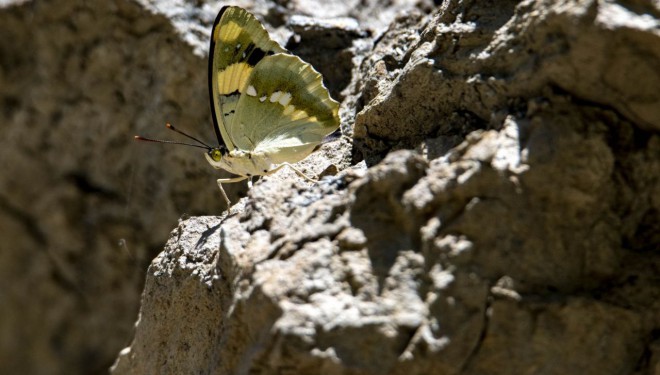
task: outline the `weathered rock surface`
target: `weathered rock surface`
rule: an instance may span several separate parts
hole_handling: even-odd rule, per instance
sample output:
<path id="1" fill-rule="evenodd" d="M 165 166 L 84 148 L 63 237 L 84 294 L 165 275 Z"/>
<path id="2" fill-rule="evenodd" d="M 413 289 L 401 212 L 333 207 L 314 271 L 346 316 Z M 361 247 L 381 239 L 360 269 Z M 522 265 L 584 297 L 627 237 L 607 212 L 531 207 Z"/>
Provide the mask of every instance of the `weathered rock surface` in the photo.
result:
<path id="1" fill-rule="evenodd" d="M 180 221 L 163 250 L 149 265 L 133 341 L 129 342 L 145 265 L 161 248 L 163 239 L 181 213 L 213 215 L 223 210 L 213 182 L 217 176 L 194 151 L 130 143 L 132 134 L 153 135 L 166 120 L 197 135 L 209 123 L 205 60 L 208 30 L 221 3 L 137 1 L 91 2 L 62 0 L 49 2 L 7 1 L 0 10 L 0 121 L 4 124 L 0 160 L 0 281 L 0 373 L 102 373 L 123 345 L 112 371 L 116 374 L 179 373 L 242 374 L 654 374 L 660 369 L 660 128 L 660 6 L 652 1 L 444 1 L 434 8 L 425 3 L 391 21 L 396 11 L 412 8 L 410 2 L 393 2 L 380 13 L 378 2 L 335 2 L 245 3 L 271 25 L 279 41 L 308 58 L 331 79 L 330 88 L 342 98 L 343 131 L 352 138 L 329 144 L 300 165 L 311 174 L 326 176 L 314 186 L 285 171 L 263 179 L 225 216 L 192 216 Z M 322 22 L 287 16 L 294 13 L 355 18 Z M 234 201 L 242 187 L 233 185 Z"/>
<path id="2" fill-rule="evenodd" d="M 119 357 L 113 373 L 139 373 L 158 368 L 160 372 L 342 374 L 627 374 L 652 372 L 659 367 L 656 332 L 659 326 L 660 186 L 660 72 L 650 67 L 660 66 L 660 33 L 652 4 L 603 2 L 542 2 L 483 4 L 476 1 L 445 2 L 432 15 L 413 14 L 401 17 L 378 40 L 355 73 L 344 112 L 359 150 L 353 158 L 365 157 L 369 170 L 348 169 L 309 188 L 286 179 L 269 178 L 256 185 L 231 216 L 183 220 L 149 270 L 134 342 Z M 415 147 L 419 152 L 389 150 Z"/>
<path id="3" fill-rule="evenodd" d="M 658 4 L 650 2 L 575 1 L 561 2 L 548 1 L 498 2 L 497 6 L 476 1 L 447 1 L 431 16 L 408 17 L 393 25 L 386 35 L 379 40 L 371 54 L 365 58 L 354 80 L 355 106 L 354 139 L 368 161 L 378 160 L 392 148 L 411 148 L 425 144 L 432 156 L 446 152 L 447 148 L 461 142 L 465 135 L 476 129 L 500 128 L 505 118 L 512 113 L 529 110 L 529 99 L 545 101 L 563 94 L 582 105 L 608 109 L 622 119 L 630 121 L 641 131 L 656 133 L 660 130 L 660 78 L 657 67 L 660 56 Z"/>

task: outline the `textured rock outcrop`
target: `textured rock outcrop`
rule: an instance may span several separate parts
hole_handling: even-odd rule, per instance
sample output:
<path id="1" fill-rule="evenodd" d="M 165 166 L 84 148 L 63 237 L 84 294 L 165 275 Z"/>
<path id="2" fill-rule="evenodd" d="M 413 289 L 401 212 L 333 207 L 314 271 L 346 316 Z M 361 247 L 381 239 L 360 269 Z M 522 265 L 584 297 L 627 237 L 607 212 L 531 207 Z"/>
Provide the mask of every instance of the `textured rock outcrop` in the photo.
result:
<path id="1" fill-rule="evenodd" d="M 220 4 L 200 2 L 135 1 L 95 2 L 57 0 L 51 2 L 7 1 L 0 10 L 0 92 L 3 145 L 0 149 L 0 271 L 0 373 L 103 373 L 123 345 L 112 371 L 116 374 L 174 373 L 419 374 L 648 374 L 660 369 L 660 283 L 660 69 L 660 8 L 652 1 L 449 1 L 417 4 L 415 11 L 395 13 L 413 7 L 412 2 L 360 3 L 283 3 L 247 2 L 286 46 L 305 56 L 331 79 L 330 88 L 342 100 L 342 129 L 350 138 L 326 145 L 300 167 L 324 178 L 312 185 L 285 171 L 262 179 L 228 214 L 217 216 L 223 209 L 213 182 L 217 176 L 194 150 L 132 144 L 132 134 L 154 135 L 166 120 L 195 134 L 210 134 L 205 59 L 208 31 Z M 355 18 L 320 22 L 304 18 L 287 19 L 293 13 Z M 145 266 L 155 256 L 147 272 L 138 320 L 131 338 Z M 188 213 L 161 249 L 166 236 L 182 213 Z M 245 190 L 234 184 L 234 201 Z"/>
<path id="2" fill-rule="evenodd" d="M 660 262 L 660 88 L 658 10 L 652 3 L 527 1 L 490 4 L 468 1 L 447 1 L 430 15 L 410 14 L 397 19 L 356 68 L 343 111 L 355 143 L 354 161 L 364 157 L 368 169 L 348 168 L 312 187 L 282 174 L 260 181 L 230 216 L 191 218 L 181 223 L 149 270 L 135 340 L 119 357 L 113 373 L 142 373 L 156 367 L 160 372 L 342 374 L 617 374 L 652 373 L 660 364 L 656 334 L 660 324 L 658 269 Z M 331 155 L 348 151 L 339 145 Z"/>
<path id="3" fill-rule="evenodd" d="M 432 157 L 445 153 L 447 148 L 461 142 L 466 134 L 476 129 L 500 128 L 508 115 L 530 110 L 530 100 L 537 99 L 542 102 L 564 95 L 580 105 L 607 109 L 633 124 L 642 131 L 657 132 L 660 128 L 658 59 L 660 55 L 660 46 L 657 42 L 659 22 L 654 16 L 658 11 L 651 2 L 635 3 L 600 1 L 576 1 L 562 2 L 544 1 L 502 2 L 496 7 L 476 1 L 447 1 L 431 16 L 409 17 L 393 25 L 356 72 L 354 137 L 366 160 L 377 159 L 393 148 L 426 146 Z"/>

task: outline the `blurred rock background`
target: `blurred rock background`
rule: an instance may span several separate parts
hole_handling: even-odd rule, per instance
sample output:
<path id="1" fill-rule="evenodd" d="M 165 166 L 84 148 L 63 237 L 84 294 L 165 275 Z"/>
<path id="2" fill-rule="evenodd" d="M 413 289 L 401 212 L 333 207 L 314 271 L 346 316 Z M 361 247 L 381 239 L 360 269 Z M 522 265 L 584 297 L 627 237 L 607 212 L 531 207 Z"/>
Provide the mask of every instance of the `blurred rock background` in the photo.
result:
<path id="1" fill-rule="evenodd" d="M 194 148 L 134 143 L 133 134 L 169 139 L 166 122 L 213 143 L 208 101 L 206 54 L 211 25 L 222 4 L 211 1 L 5 1 L 0 7 L 0 373 L 51 374 L 105 374 L 120 352 L 114 373 L 223 373 L 425 374 L 429 373 L 652 374 L 660 372 L 660 89 L 660 6 L 654 1 L 421 1 L 239 2 L 265 22 L 275 38 L 323 72 L 334 97 L 342 101 L 342 129 L 351 139 L 328 145 L 302 165 L 315 174 L 339 174 L 312 186 L 284 173 L 262 181 L 239 203 L 237 216 L 216 219 L 224 210 L 214 181 L 219 176 Z M 232 185 L 228 191 L 235 201 L 246 194 L 244 185 Z"/>

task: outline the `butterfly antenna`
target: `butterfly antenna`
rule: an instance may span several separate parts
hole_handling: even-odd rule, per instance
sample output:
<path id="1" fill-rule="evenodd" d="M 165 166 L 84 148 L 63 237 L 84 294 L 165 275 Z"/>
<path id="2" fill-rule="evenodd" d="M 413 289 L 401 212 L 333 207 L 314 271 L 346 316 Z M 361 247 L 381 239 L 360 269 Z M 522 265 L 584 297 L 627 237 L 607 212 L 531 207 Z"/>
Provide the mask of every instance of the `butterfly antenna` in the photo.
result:
<path id="1" fill-rule="evenodd" d="M 135 135 L 134 138 L 139 141 L 143 141 L 159 143 L 172 144 L 184 145 L 194 147 L 201 148 L 209 150 L 211 149 L 211 147 L 199 145 L 197 144 L 193 144 L 182 142 L 173 141 L 156 139 L 147 138 L 140 136 Z"/>
<path id="2" fill-rule="evenodd" d="M 204 142 L 196 138 L 177 129 L 172 126 L 171 124 L 167 123 L 166 126 L 167 128 L 176 132 L 177 133 L 178 133 L 203 145 L 208 149 L 212 149 L 213 148 Z"/>

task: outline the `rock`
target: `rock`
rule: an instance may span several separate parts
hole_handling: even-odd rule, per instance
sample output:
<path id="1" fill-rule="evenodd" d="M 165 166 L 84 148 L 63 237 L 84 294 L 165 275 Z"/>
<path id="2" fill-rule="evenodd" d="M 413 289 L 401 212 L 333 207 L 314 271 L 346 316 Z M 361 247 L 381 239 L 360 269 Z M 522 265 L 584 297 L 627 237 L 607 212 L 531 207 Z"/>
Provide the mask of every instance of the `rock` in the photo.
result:
<path id="1" fill-rule="evenodd" d="M 542 1 L 494 6 L 471 2 L 444 2 L 433 15 L 413 14 L 399 17 L 362 60 L 347 93 L 345 112 L 358 150 L 353 161 L 365 158 L 367 170 L 347 168 L 311 187 L 279 175 L 266 178 L 252 189 L 233 215 L 217 218 L 192 218 L 182 223 L 150 269 L 134 341 L 118 358 L 112 373 L 141 373 L 157 367 L 163 372 L 340 374 L 519 373 L 562 374 L 599 374 L 642 373 L 657 364 L 657 342 L 649 339 L 658 328 L 659 286 L 653 282 L 659 263 L 660 138 L 656 131 L 658 111 L 646 106 L 659 100 L 651 88 L 659 73 L 649 71 L 657 45 L 656 19 L 641 12 L 653 6 L 625 7 L 620 3 L 575 2 L 568 5 Z M 160 334 L 178 330 L 174 324 L 183 319 L 189 327 L 184 335 Z M 180 283 L 196 292 L 179 299 Z M 649 77 L 642 84 L 621 77 Z M 626 74 L 612 71 L 614 66 L 627 66 Z M 197 316 L 178 312 L 203 311 Z"/>
<path id="2" fill-rule="evenodd" d="M 342 100 L 343 139 L 327 144 L 298 166 L 310 175 L 323 176 L 318 184 L 307 183 L 286 170 L 262 179 L 248 192 L 240 185 L 229 186 L 235 206 L 225 215 L 213 180 L 219 176 L 193 150 L 132 144 L 132 134 L 154 135 L 166 120 L 196 135 L 210 137 L 205 59 L 208 33 L 220 4 L 129 1 L 98 3 L 60 0 L 49 3 L 10 0 L 0 7 L 0 120 L 4 125 L 0 183 L 0 279 L 5 286 L 0 294 L 0 373 L 103 373 L 116 357 L 113 374 L 175 373 L 416 374 L 442 373 L 645 374 L 660 368 L 658 331 L 660 246 L 660 143 L 658 6 L 654 2 L 550 1 L 504 2 L 446 1 L 439 4 L 396 2 L 381 11 L 382 3 L 308 3 L 245 2 L 282 41 L 332 76 L 331 88 Z M 132 333 L 144 271 L 149 260 L 138 320 Z M 183 217 L 162 250 L 164 239 L 182 213 Z"/>
<path id="3" fill-rule="evenodd" d="M 623 118 L 636 124 L 643 131 L 657 131 L 660 126 L 659 95 L 660 77 L 654 63 L 660 55 L 657 28 L 659 21 L 645 11 L 655 8 L 650 2 L 630 7 L 622 3 L 593 1 L 560 3 L 534 1 L 514 6 L 518 2 L 507 2 L 494 8 L 488 3 L 460 1 L 445 3 L 438 12 L 430 16 L 410 16 L 394 24 L 375 46 L 373 53 L 366 57 L 354 75 L 353 93 L 356 110 L 353 136 L 364 158 L 372 164 L 393 148 L 424 147 L 434 158 L 461 142 L 465 135 L 477 129 L 500 129 L 504 119 L 518 105 L 518 111 L 527 111 L 526 101 L 535 98 L 545 99 L 562 94 L 611 110 Z M 439 142 L 442 146 L 435 150 L 432 145 Z"/>

